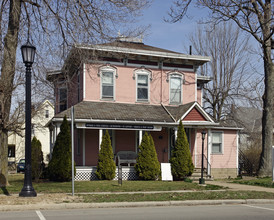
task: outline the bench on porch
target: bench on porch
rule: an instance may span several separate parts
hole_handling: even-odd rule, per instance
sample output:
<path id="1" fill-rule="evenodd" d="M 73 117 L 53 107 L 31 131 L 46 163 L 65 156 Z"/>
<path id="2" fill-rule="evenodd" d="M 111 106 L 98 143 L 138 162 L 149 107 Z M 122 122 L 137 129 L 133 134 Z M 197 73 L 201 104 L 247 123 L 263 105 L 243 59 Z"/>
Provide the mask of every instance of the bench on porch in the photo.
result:
<path id="1" fill-rule="evenodd" d="M 115 162 L 116 164 L 116 159 L 118 159 L 118 166 L 120 166 L 122 164 L 127 164 L 129 168 L 130 166 L 130 164 L 135 164 L 136 162 L 137 157 L 137 153 L 136 153 L 133 151 L 119 151 L 115 156 Z"/>

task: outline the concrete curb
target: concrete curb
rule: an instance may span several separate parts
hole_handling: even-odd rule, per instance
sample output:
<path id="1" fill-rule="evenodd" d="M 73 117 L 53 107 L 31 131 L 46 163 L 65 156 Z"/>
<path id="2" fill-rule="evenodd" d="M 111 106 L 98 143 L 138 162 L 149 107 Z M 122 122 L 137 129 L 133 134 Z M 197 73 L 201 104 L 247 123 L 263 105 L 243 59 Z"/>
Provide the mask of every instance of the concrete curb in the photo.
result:
<path id="1" fill-rule="evenodd" d="M 74 209 L 78 209 L 101 208 L 113 208 L 136 207 L 145 207 L 168 206 L 186 206 L 209 205 L 214 205 L 249 204 L 274 204 L 274 200 L 266 199 L 249 199 L 245 200 L 198 200 L 176 201 L 165 201 L 157 202 L 153 201 L 149 202 L 123 202 L 101 203 L 72 203 L 50 204 L 43 204 L 42 208 L 40 204 L 18 205 L 3 205 L 0 207 L 0 211 L 14 211 L 35 210 L 47 210 Z"/>

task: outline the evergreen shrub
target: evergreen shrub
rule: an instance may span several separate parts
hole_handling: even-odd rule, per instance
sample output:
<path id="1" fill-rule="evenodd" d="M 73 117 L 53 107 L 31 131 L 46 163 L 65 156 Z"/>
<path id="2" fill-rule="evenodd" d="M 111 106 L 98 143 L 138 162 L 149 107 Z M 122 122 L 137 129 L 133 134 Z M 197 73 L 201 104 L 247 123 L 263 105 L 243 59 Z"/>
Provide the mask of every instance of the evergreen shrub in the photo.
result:
<path id="1" fill-rule="evenodd" d="M 157 155 L 155 148 L 154 142 L 152 136 L 147 134 L 147 132 L 145 132 L 144 137 L 143 135 L 142 141 L 139 147 L 138 157 L 136 162 L 135 169 L 140 179 L 147 180 L 156 180 L 160 178 L 161 171 L 160 166 L 160 164 L 158 160 Z"/>
<path id="2" fill-rule="evenodd" d="M 194 164 L 193 166 L 191 155 L 187 138 L 182 122 L 180 121 L 178 128 L 177 138 L 176 141 L 174 149 L 172 151 L 170 161 L 171 165 L 171 169 L 173 177 L 176 180 L 184 180 L 187 176 L 191 176 L 191 173 L 192 175 L 194 168 Z"/>
<path id="3" fill-rule="evenodd" d="M 43 172 L 43 170 L 45 166 L 43 159 L 43 153 L 41 149 L 41 142 L 35 137 L 33 137 L 31 144 L 31 160 L 32 174 L 32 178 L 36 181 L 38 181 L 40 178 Z"/>
<path id="4" fill-rule="evenodd" d="M 53 150 L 51 159 L 48 166 L 48 171 L 49 179 L 52 181 L 57 181 L 61 182 L 70 181 L 72 180 L 72 165 L 71 167 L 72 162 L 71 157 L 72 157 L 71 148 L 71 140 L 70 127 L 67 120 L 66 116 L 65 116 L 61 125 L 59 134 L 58 134 Z"/>
<path id="5" fill-rule="evenodd" d="M 96 175 L 100 180 L 112 180 L 115 176 L 116 166 L 114 160 L 114 156 L 111 143 L 110 137 L 108 132 L 106 129 L 106 132 L 104 136 L 102 137 L 102 141 L 99 153 L 97 168 Z"/>

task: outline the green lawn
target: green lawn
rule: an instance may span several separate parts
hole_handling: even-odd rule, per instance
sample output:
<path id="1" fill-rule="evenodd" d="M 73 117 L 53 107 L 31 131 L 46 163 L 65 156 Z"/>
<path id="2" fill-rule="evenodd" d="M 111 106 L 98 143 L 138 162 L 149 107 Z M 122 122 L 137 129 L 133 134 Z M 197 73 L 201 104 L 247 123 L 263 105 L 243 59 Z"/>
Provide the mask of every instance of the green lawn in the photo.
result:
<path id="1" fill-rule="evenodd" d="M 212 185 L 200 186 L 199 184 L 195 183 L 179 181 L 168 182 L 158 181 L 123 181 L 122 186 L 118 185 L 118 181 L 77 181 L 75 184 L 75 193 L 78 199 L 73 202 L 84 202 L 88 203 L 97 202 L 115 202 L 160 201 L 194 200 L 209 200 L 232 199 L 274 199 L 274 193 L 249 191 L 228 191 L 221 187 Z M 64 182 L 66 183 L 58 182 L 42 181 L 38 183 L 33 182 L 33 186 L 36 192 L 41 194 L 54 193 L 71 193 L 71 182 Z M 10 185 L 5 189 L 0 190 L 0 195 L 7 192 L 10 193 L 19 194 L 23 186 L 23 181 L 24 175 L 22 174 L 9 175 L 9 181 Z M 271 178 L 264 178 L 262 179 L 245 180 L 239 179 L 233 181 L 233 182 L 265 186 L 269 186 L 273 187 Z M 177 193 L 173 192 L 153 193 L 144 193 L 148 191 L 171 191 L 174 190 L 185 190 L 187 191 Z M 133 192 L 131 191 L 138 192 L 137 194 L 113 194 L 112 192 Z M 105 194 L 76 194 L 79 193 L 90 193 L 88 192 L 111 192 Z"/>
<path id="2" fill-rule="evenodd" d="M 248 185 L 260 186 L 265 187 L 274 188 L 274 183 L 272 182 L 272 178 L 270 177 L 264 177 L 266 178 L 261 178 L 245 179 L 237 179 L 233 180 L 233 183 L 236 183 Z"/>
<path id="3" fill-rule="evenodd" d="M 81 195 L 83 199 L 82 201 L 87 203 L 110 202 L 127 202 L 150 201 L 173 201 L 196 200 L 217 200 L 240 199 L 274 199 L 274 193 L 263 192 L 247 191 L 236 192 L 236 191 L 199 191 L 195 192 L 175 193 L 168 193 L 146 194 L 143 193 L 131 195 L 124 194 L 120 195 L 109 194 L 105 195 Z"/>
<path id="4" fill-rule="evenodd" d="M 123 181 L 122 186 L 118 185 L 118 181 L 75 181 L 75 193 L 88 192 L 115 192 L 150 191 L 160 191 L 183 190 L 192 190 L 196 191 L 205 190 L 214 190 L 221 189 L 221 187 L 212 185 L 202 186 L 196 183 L 187 182 L 179 181 L 168 182 L 164 181 Z M 33 187 L 37 193 L 71 193 L 71 182 L 51 182 L 46 180 L 38 183 L 33 182 Z M 23 182 L 24 174 L 15 174 L 13 175 L 9 175 L 9 184 L 11 185 L 6 188 L 9 193 L 19 193 L 23 186 Z M 2 193 L 4 191 L 0 191 Z"/>

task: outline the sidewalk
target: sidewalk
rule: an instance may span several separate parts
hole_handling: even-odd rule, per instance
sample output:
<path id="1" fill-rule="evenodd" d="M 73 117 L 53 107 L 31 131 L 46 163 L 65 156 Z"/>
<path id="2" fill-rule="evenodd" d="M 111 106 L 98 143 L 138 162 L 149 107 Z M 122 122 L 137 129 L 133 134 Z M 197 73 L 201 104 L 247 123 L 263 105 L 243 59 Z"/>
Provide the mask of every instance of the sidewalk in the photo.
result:
<path id="1" fill-rule="evenodd" d="M 4 195 L 0 195 L 0 211 L 17 211 L 30 210 L 61 209 L 70 209 L 93 208 L 103 208 L 126 207 L 136 207 L 159 206 L 182 206 L 205 205 L 217 205 L 240 204 L 255 204 L 270 203 L 274 203 L 274 200 L 264 199 L 254 199 L 226 200 L 199 200 L 177 201 L 164 201 L 133 202 L 122 202 L 100 203 L 83 203 L 78 195 L 85 194 L 83 193 L 77 193 L 74 197 L 68 194 L 63 194 L 38 194 L 37 197 L 33 197 L 29 198 L 19 197 L 18 194 L 13 194 L 9 196 Z M 274 193 L 274 189 L 256 186 L 242 185 L 244 184 L 229 183 L 225 181 L 209 181 L 205 183 L 207 184 L 218 185 L 228 188 L 223 190 L 242 191 L 262 191 Z M 182 190 L 178 191 L 167 191 L 137 192 L 116 192 L 115 194 L 120 194 L 149 193 L 160 193 L 181 192 L 179 193 L 194 192 L 187 190 Z M 114 194 L 108 191 L 103 193 L 88 193 L 91 194 Z"/>
<path id="2" fill-rule="evenodd" d="M 230 183 L 224 180 L 225 181 L 209 181 L 205 183 L 207 184 L 216 185 L 226 187 L 229 189 L 227 190 L 238 191 L 261 191 L 274 193 L 274 188 L 270 188 L 258 186 L 246 185 L 244 184 Z"/>

